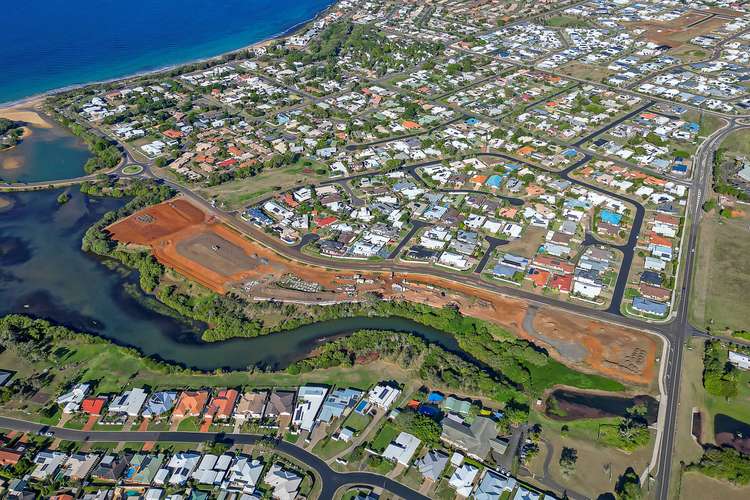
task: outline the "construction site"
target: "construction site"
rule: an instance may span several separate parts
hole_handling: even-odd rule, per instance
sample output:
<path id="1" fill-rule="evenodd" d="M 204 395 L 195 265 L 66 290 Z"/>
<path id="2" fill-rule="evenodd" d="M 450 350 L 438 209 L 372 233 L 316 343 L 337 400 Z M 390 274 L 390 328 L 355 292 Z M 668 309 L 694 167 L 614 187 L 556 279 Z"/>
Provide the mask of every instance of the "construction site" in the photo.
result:
<path id="1" fill-rule="evenodd" d="M 184 198 L 177 198 L 145 209 L 111 225 L 108 229 L 113 239 L 122 245 L 148 247 L 160 263 L 220 294 L 234 292 L 256 301 L 273 301 L 319 305 L 349 301 L 362 301 L 373 295 L 386 300 L 402 300 L 438 307 L 455 306 L 462 314 L 495 323 L 509 332 L 545 348 L 558 360 L 579 370 L 611 377 L 632 385 L 654 388 L 660 345 L 655 337 L 639 331 L 587 318 L 549 306 L 530 306 L 527 301 L 430 274 L 417 268 L 414 273 L 335 269 L 335 262 L 325 267 L 311 265 L 286 257 L 227 226 Z"/>

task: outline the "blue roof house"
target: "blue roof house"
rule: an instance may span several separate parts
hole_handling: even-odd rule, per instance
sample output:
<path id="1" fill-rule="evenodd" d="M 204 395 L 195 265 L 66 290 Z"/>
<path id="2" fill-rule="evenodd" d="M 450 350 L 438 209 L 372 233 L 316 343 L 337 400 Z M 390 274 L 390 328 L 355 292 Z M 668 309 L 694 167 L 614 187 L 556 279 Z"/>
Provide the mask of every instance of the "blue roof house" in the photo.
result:
<path id="1" fill-rule="evenodd" d="M 488 186 L 492 188 L 499 188 L 502 184 L 503 179 L 500 175 L 494 174 L 487 179 L 486 184 Z"/>
<path id="2" fill-rule="evenodd" d="M 341 416 L 347 407 L 353 407 L 359 401 L 364 392 L 348 388 L 347 389 L 337 388 L 328 395 L 323 404 L 319 417 L 320 421 L 327 423 L 333 419 Z"/>
<path id="3" fill-rule="evenodd" d="M 634 297 L 632 304 L 634 309 L 640 312 L 660 316 L 665 316 L 668 310 L 668 304 L 657 302 L 647 299 L 640 297 Z"/>

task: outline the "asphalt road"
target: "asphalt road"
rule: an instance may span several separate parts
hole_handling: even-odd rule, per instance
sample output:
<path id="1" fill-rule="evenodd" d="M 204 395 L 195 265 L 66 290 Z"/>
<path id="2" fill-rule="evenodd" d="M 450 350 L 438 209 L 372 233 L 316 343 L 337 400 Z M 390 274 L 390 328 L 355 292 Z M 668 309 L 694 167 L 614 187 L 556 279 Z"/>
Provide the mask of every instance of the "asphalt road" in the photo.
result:
<path id="1" fill-rule="evenodd" d="M 683 357 L 683 346 L 691 336 L 706 336 L 704 332 L 696 329 L 689 323 L 688 313 L 689 307 L 689 294 L 692 286 L 695 251 L 697 247 L 698 228 L 702 215 L 702 204 L 709 186 L 713 164 L 714 153 L 726 136 L 735 131 L 750 128 L 750 126 L 738 125 L 737 120 L 733 118 L 724 128 L 719 130 L 702 145 L 697 152 L 694 163 L 693 181 L 690 200 L 687 209 L 687 214 L 691 219 L 689 238 L 684 250 L 685 254 L 684 273 L 681 298 L 675 320 L 665 327 L 671 342 L 665 379 L 668 395 L 667 411 L 663 424 L 664 430 L 657 468 L 658 478 L 656 485 L 656 499 L 667 500 L 669 496 L 671 472 L 676 431 L 676 423 L 679 406 L 679 396 Z"/>
<path id="2" fill-rule="evenodd" d="M 248 434 L 154 431 L 84 431 L 46 426 L 36 423 L 4 417 L 0 417 L 0 427 L 17 431 L 35 433 L 49 430 L 54 432 L 54 437 L 59 439 L 80 442 L 159 442 L 200 443 L 217 440 L 230 444 L 242 445 L 247 444 L 269 443 L 267 436 Z M 324 461 L 307 451 L 283 440 L 274 440 L 273 445 L 276 450 L 297 460 L 317 472 L 323 483 L 320 498 L 324 500 L 332 499 L 339 488 L 348 485 L 364 485 L 381 488 L 407 500 L 429 500 L 427 497 L 389 478 L 378 474 L 363 472 L 340 473 L 332 470 Z"/>

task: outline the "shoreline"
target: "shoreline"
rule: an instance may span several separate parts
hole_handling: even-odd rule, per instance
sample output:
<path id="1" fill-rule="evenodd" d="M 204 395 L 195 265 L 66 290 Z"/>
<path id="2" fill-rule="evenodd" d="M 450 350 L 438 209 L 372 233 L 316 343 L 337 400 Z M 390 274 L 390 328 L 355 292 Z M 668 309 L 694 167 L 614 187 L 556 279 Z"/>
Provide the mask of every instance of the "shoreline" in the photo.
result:
<path id="1" fill-rule="evenodd" d="M 0 112 L 8 110 L 33 108 L 49 97 L 66 92 L 83 88 L 94 85 L 101 85 L 153 75 L 172 70 L 192 64 L 216 61 L 227 55 L 264 46 L 274 41 L 288 38 L 325 15 L 338 4 L 338 0 L 333 0 L 329 6 L 317 13 L 309 19 L 300 22 L 278 33 L 255 42 L 208 57 L 187 60 L 182 62 L 165 65 L 161 67 L 141 71 L 107 79 L 97 80 L 60 87 L 11 101 L 0 102 Z"/>

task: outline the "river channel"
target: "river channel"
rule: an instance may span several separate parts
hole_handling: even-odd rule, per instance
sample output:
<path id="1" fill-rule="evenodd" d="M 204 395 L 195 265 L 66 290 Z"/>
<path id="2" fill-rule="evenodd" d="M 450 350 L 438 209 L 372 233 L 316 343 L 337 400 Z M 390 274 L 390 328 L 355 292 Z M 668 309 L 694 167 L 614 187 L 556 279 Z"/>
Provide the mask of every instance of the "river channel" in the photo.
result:
<path id="1" fill-rule="evenodd" d="M 0 229 L 0 314 L 19 313 L 45 318 L 78 330 L 97 334 L 120 344 L 134 347 L 147 355 L 204 370 L 219 368 L 243 369 L 251 365 L 282 368 L 307 354 L 324 339 L 349 333 L 359 329 L 384 329 L 415 333 L 452 351 L 458 350 L 455 340 L 450 335 L 402 318 L 351 318 L 317 323 L 286 332 L 250 339 L 239 339 L 213 343 L 202 342 L 199 336 L 204 326 L 157 313 L 127 292 L 127 284 L 137 284 L 137 273 L 114 270 L 99 258 L 80 251 L 83 233 L 107 211 L 116 209 L 126 201 L 106 198 L 93 198 L 80 194 L 77 188 L 70 188 L 71 200 L 63 205 L 58 204 L 57 197 L 63 190 L 40 191 L 10 194 L 0 193 Z"/>

